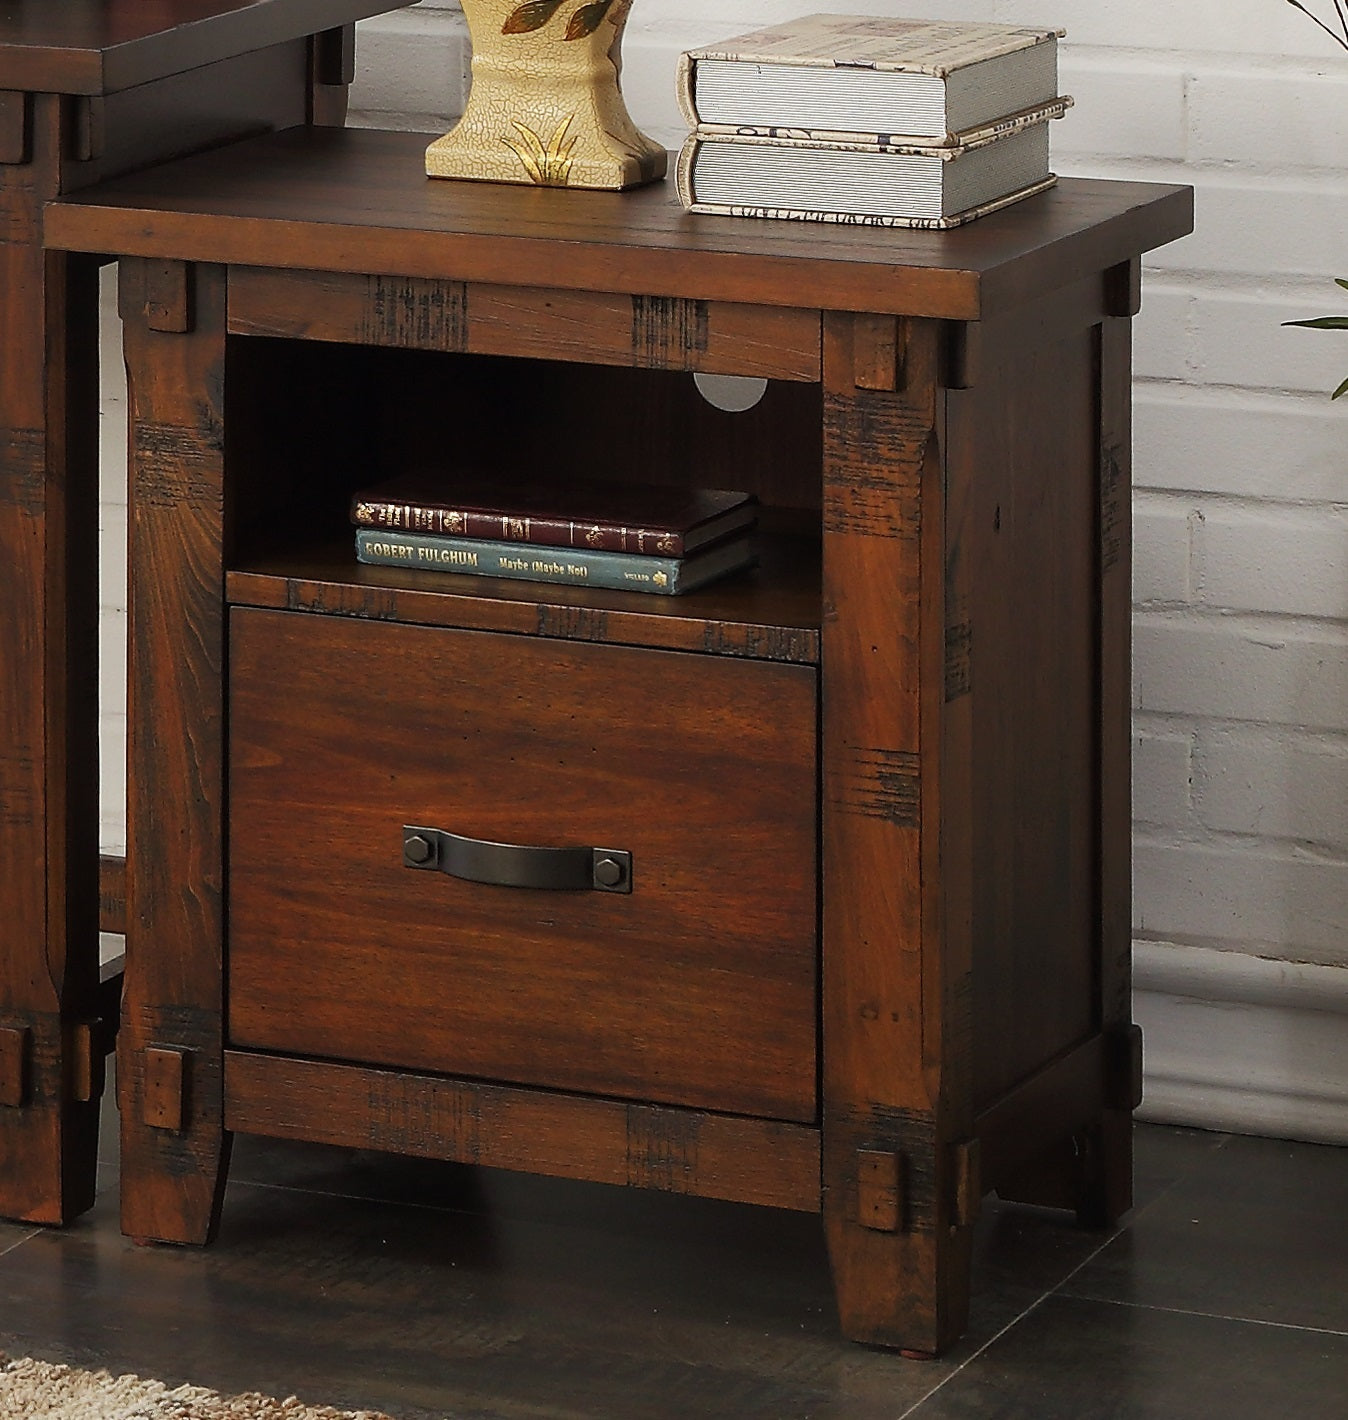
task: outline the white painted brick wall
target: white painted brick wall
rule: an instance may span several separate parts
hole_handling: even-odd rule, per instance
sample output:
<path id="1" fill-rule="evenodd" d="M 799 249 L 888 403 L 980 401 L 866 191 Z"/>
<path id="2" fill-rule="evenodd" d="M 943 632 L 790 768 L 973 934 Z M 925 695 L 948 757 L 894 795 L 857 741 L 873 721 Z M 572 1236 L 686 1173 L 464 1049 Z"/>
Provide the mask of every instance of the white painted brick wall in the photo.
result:
<path id="1" fill-rule="evenodd" d="M 1189 823 L 1192 812 L 1190 785 L 1194 740 L 1192 732 L 1166 724 L 1149 724 L 1140 715 L 1134 729 L 1133 762 L 1133 808 L 1135 821 L 1140 825 L 1154 825 L 1171 828 Z"/>
<path id="2" fill-rule="evenodd" d="M 1283 840 L 1341 853 L 1348 850 L 1348 818 L 1343 810 L 1348 801 L 1348 747 L 1339 739 L 1256 727 L 1239 726 L 1212 730 L 1195 752 L 1193 772 L 1199 785 L 1202 824 L 1211 830 L 1267 840 Z"/>
<path id="3" fill-rule="evenodd" d="M 1188 615 L 1184 612 L 1144 612 L 1136 615 L 1134 641 L 1134 708 L 1148 713 L 1311 728 L 1339 733 L 1348 732 L 1348 628 L 1344 624 L 1284 618 Z"/>
<path id="4" fill-rule="evenodd" d="M 1053 131 L 1059 172 L 1193 183 L 1197 232 L 1150 257 L 1136 332 L 1135 804 L 1138 823 L 1134 918 L 1140 938 L 1342 966 L 1348 961 L 1348 398 L 1332 407 L 1324 395 L 1348 372 L 1348 336 L 1283 328 L 1283 320 L 1348 308 L 1331 277 L 1348 274 L 1348 57 L 1282 0 L 922 0 L 636 0 L 625 43 L 625 88 L 632 114 L 652 135 L 673 146 L 683 134 L 671 84 L 679 50 L 814 9 L 1063 25 L 1062 83 L 1077 105 Z M 462 107 L 470 49 L 456 0 L 423 0 L 417 7 L 361 25 L 352 121 L 442 131 Z M 120 628 L 119 580 L 113 573 L 105 584 L 105 644 L 111 662 Z M 108 670 L 108 747 L 120 742 L 119 676 Z M 105 522 L 120 537 L 118 473 L 107 474 Z M 113 773 L 105 835 L 119 834 Z M 1329 0 L 1306 0 L 1327 17 Z"/>
<path id="5" fill-rule="evenodd" d="M 1133 527 L 1134 535 L 1133 595 L 1135 603 L 1148 606 L 1171 605 L 1182 606 L 1190 601 L 1191 525 L 1197 516 L 1189 499 L 1144 491 L 1135 500 Z"/>

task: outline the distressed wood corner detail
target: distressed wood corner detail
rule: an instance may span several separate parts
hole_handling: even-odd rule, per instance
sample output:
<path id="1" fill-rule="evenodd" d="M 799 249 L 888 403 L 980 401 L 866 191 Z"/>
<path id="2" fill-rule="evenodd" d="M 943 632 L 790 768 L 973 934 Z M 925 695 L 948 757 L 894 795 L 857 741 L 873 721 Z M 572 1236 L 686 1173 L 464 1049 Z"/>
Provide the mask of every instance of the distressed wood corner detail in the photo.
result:
<path id="1" fill-rule="evenodd" d="M 203 407 L 198 412 L 204 421 L 201 427 L 191 428 L 140 420 L 133 425 L 132 441 L 135 458 L 131 484 L 132 505 L 146 508 L 216 507 L 221 499 L 219 458 L 223 445 L 220 429 L 209 411 Z"/>
<path id="2" fill-rule="evenodd" d="M 707 351 L 709 343 L 710 308 L 705 300 L 655 296 L 632 295 L 631 341 L 633 354 L 639 363 L 691 369 L 694 355 Z"/>
<path id="3" fill-rule="evenodd" d="M 949 389 L 961 390 L 971 388 L 977 383 L 982 352 L 982 327 L 974 322 L 949 322 L 946 327 L 945 368 L 945 386 Z"/>
<path id="4" fill-rule="evenodd" d="M 1107 1035 L 1106 1069 L 1108 1074 L 1106 1082 L 1106 1098 L 1110 1108 L 1130 1112 L 1136 1110 L 1142 1102 L 1143 1090 L 1143 1040 L 1141 1026 L 1131 1024 Z"/>
<path id="5" fill-rule="evenodd" d="M 468 284 L 461 281 L 395 276 L 372 275 L 367 277 L 361 324 L 363 340 L 368 343 L 460 353 L 468 349 L 470 300 Z"/>
<path id="6" fill-rule="evenodd" d="M 883 1232 L 898 1232 L 903 1218 L 903 1156 L 897 1152 L 862 1148 L 858 1150 L 856 1158 L 857 1180 L 857 1222 L 865 1228 Z"/>
<path id="7" fill-rule="evenodd" d="M 973 647 L 972 626 L 970 620 L 959 620 L 947 625 L 945 631 L 944 692 L 946 703 L 972 693 Z"/>
<path id="8" fill-rule="evenodd" d="M 1100 570 L 1103 575 L 1126 561 L 1125 550 L 1126 520 L 1131 518 L 1130 490 L 1125 468 L 1126 450 L 1117 438 L 1105 437 L 1100 452 L 1100 502 L 1099 545 Z"/>
<path id="9" fill-rule="evenodd" d="M 537 612 L 537 629 L 539 635 L 580 641 L 604 642 L 608 640 L 608 620 L 606 611 L 596 608 L 562 606 L 540 603 Z"/>
<path id="10" fill-rule="evenodd" d="M 68 1086 L 70 1098 L 77 1103 L 88 1103 L 101 1098 L 104 1086 L 104 1052 L 101 1047 L 100 1031 L 98 1026 L 80 1022 L 71 1028 L 68 1039 Z"/>
<path id="11" fill-rule="evenodd" d="M 1117 264 L 1104 272 L 1104 307 L 1108 316 L 1131 318 L 1139 313 L 1141 306 L 1141 267 L 1140 258 L 1135 257 L 1130 260 Z"/>
<path id="12" fill-rule="evenodd" d="M 681 1113 L 656 1107 L 632 1105 L 627 1108 L 626 1172 L 629 1186 L 639 1187 L 674 1193 L 687 1193 L 698 1169 L 698 1128 L 695 1120 Z"/>
<path id="13" fill-rule="evenodd" d="M 921 758 L 919 752 L 861 747 L 850 751 L 841 772 L 835 802 L 844 809 L 864 817 L 880 819 L 905 828 L 917 827 L 921 820 Z"/>
<path id="14" fill-rule="evenodd" d="M 82 162 L 92 161 L 102 156 L 106 146 L 106 100 L 100 96 L 80 96 L 75 101 L 74 119 L 71 130 L 72 156 L 74 160 Z"/>
<path id="15" fill-rule="evenodd" d="M 355 37 L 353 24 L 321 32 L 313 37 L 313 75 L 315 84 L 331 86 L 347 86 L 355 81 Z"/>
<path id="16" fill-rule="evenodd" d="M 934 435 L 930 415 L 890 392 L 857 389 L 849 398 L 827 390 L 824 399 L 825 442 L 823 524 L 826 532 L 915 541 L 920 538 L 922 473 Z"/>
<path id="17" fill-rule="evenodd" d="M 31 160 L 32 112 L 32 96 L 26 92 L 16 91 L 0 91 L 0 164 L 15 166 L 27 165 Z"/>
<path id="18" fill-rule="evenodd" d="M 186 262 L 169 261 L 145 261 L 144 266 L 144 315 L 148 328 L 161 333 L 188 334 L 193 328 L 193 270 Z"/>
<path id="19" fill-rule="evenodd" d="M 897 316 L 883 315 L 858 315 L 853 322 L 853 378 L 857 388 L 891 393 L 904 387 L 904 364 L 907 324 Z"/>
<path id="20" fill-rule="evenodd" d="M 10 507 L 26 518 L 37 520 L 45 516 L 48 500 L 46 431 L 39 429 L 10 427 L 0 423 L 0 447 L 4 453 L 4 478 L 0 480 L 0 508 Z"/>
<path id="21" fill-rule="evenodd" d="M 27 1079 L 31 1032 L 25 1027 L 0 1027 L 0 1106 L 12 1108 L 22 1108 L 27 1101 L 28 1085 Z"/>
<path id="22" fill-rule="evenodd" d="M 981 1148 L 979 1140 L 971 1139 L 952 1145 L 953 1207 L 953 1222 L 960 1227 L 972 1227 L 976 1221 L 980 1210 L 983 1191 L 981 1169 Z"/>
<path id="23" fill-rule="evenodd" d="M 188 1052 L 181 1049 L 150 1045 L 143 1051 L 142 1120 L 147 1126 L 177 1132 L 185 1130 L 188 1115 L 187 1094 L 189 1079 Z"/>

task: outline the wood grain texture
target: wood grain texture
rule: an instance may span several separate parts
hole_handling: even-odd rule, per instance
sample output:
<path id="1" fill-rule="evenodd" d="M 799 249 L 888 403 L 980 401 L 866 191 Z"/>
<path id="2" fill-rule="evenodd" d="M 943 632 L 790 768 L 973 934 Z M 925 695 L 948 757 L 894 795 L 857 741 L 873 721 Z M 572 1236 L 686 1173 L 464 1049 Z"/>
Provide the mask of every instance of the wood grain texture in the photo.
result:
<path id="1" fill-rule="evenodd" d="M 815 673 L 806 667 L 236 609 L 231 615 L 229 1007 L 231 1044 L 810 1122 L 816 1118 Z M 633 854 L 632 894 L 528 890 L 471 883 L 402 865 L 402 824 L 424 825 L 496 843 L 620 848 Z"/>
<path id="2" fill-rule="evenodd" d="M 12 91 L 0 91 L 0 165 L 22 165 L 30 160 L 31 146 L 32 96 L 25 92 Z"/>
<path id="3" fill-rule="evenodd" d="M 13 0 L 0 11 L 0 88 L 19 88 L 65 94 L 103 94 L 150 83 L 166 76 L 198 69 L 225 58 L 277 45 L 401 7 L 400 0 L 205 0 L 155 0 L 154 4 L 109 0 Z"/>
<path id="4" fill-rule="evenodd" d="M 225 1055 L 226 1123 L 231 1130 L 394 1152 L 811 1212 L 819 1207 L 819 1131 L 803 1126 L 552 1092 L 536 1092 L 435 1076 L 229 1050 Z"/>
<path id="5" fill-rule="evenodd" d="M 961 543 L 968 589 L 963 611 L 952 619 L 969 641 L 974 860 L 980 865 L 972 883 L 975 1107 L 981 1109 L 1094 1030 L 1095 888 L 1096 621 L 1095 564 L 1096 458 L 1093 329 L 1083 325 L 1071 336 L 1028 345 L 982 373 L 975 393 L 948 397 L 948 463 L 967 492 Z"/>
<path id="6" fill-rule="evenodd" d="M 25 1027 L 0 1027 L 0 1104 L 13 1111 L 22 1108 L 28 1100 L 28 1059 L 30 1051 L 31 1032 Z"/>
<path id="7" fill-rule="evenodd" d="M 321 9 L 326 23 L 387 8 L 272 0 L 249 4 L 186 0 L 146 6 L 111 0 L 17 0 L 0 11 L 0 341 L 6 356 L 0 372 L 0 691 L 0 898 L 6 926 L 0 961 L 0 1019 L 17 1022 L 30 1039 L 24 1106 L 0 1121 L 0 1215 L 47 1223 L 65 1223 L 92 1204 L 103 1047 L 111 1037 L 98 976 L 98 916 L 120 929 L 118 914 L 100 908 L 97 877 L 97 277 L 95 262 L 43 253 L 41 207 L 54 196 L 119 172 L 265 127 L 302 122 L 309 102 L 308 29 Z"/>
<path id="8" fill-rule="evenodd" d="M 1108 1092 L 1110 1063 L 1102 1036 L 1094 1036 L 1045 1065 L 977 1115 L 975 1130 L 981 1145 L 982 1178 L 986 1187 L 1013 1196 L 1022 1192 L 1026 1171 L 1036 1165 L 1046 1148 L 1046 1124 L 1050 1124 L 1052 1135 L 1062 1139 L 1086 1132 L 1098 1120 Z M 1066 1206 L 1072 1206 L 1072 1179 L 1058 1185 Z"/>
<path id="9" fill-rule="evenodd" d="M 516 284 L 522 271 L 541 286 L 797 308 L 806 289 L 815 308 L 965 320 L 996 314 L 1186 233 L 1193 223 L 1189 188 L 1066 179 L 1046 193 L 952 232 L 930 233 L 698 216 L 684 211 L 667 183 L 625 193 L 578 193 L 486 183 L 427 183 L 421 173 L 425 135 L 297 128 L 100 186 L 90 199 L 64 202 L 47 215 L 47 240 L 55 247 L 283 268 Z"/>
<path id="10" fill-rule="evenodd" d="M 74 103 L 76 130 L 72 153 L 78 160 L 70 164 L 63 191 L 73 191 L 136 168 L 198 151 L 261 130 L 303 124 L 311 101 L 307 42 L 299 37 L 285 43 L 218 60 L 198 69 L 170 74 L 119 92 L 83 98 Z"/>
<path id="11" fill-rule="evenodd" d="M 349 86 L 355 76 L 355 27 L 354 23 L 314 34 L 308 42 L 310 73 L 310 101 L 306 122 L 322 126 L 342 127 L 346 122 L 349 104 Z"/>
<path id="12" fill-rule="evenodd" d="M 188 1120 L 188 1083 L 189 1057 L 186 1051 L 152 1046 L 144 1049 L 142 1063 L 142 1122 L 148 1127 L 180 1132 Z"/>
<path id="13" fill-rule="evenodd" d="M 1099 403 L 1097 575 L 1100 584 L 1098 697 L 1099 737 L 1098 829 L 1099 993 L 1100 1026 L 1121 1058 L 1120 1077 L 1141 1070 L 1140 1042 L 1132 1022 L 1131 932 L 1132 867 L 1131 852 L 1131 576 L 1132 566 L 1131 321 L 1122 313 L 1100 323 L 1098 354 Z M 1096 1166 L 1081 1208 L 1088 1222 L 1099 1224 L 1117 1221 L 1132 1205 L 1132 1146 L 1131 1107 L 1123 1107 L 1118 1089 L 1099 1122 L 1092 1158 Z"/>
<path id="14" fill-rule="evenodd" d="M 230 331 L 241 334 L 312 339 L 419 349 L 524 356 L 797 380 L 818 380 L 820 365 L 820 316 L 818 311 L 618 294 L 347 274 L 241 269 L 231 275 Z"/>
<path id="15" fill-rule="evenodd" d="M 97 555 L 95 266 L 45 257 L 40 247 L 41 204 L 61 188 L 68 116 L 55 97 L 42 95 L 29 102 L 28 163 L 0 167 L 0 349 L 17 354 L 0 366 L 0 661 L 6 670 L 0 685 L 0 895 L 5 917 L 4 947 L 0 955 L 0 1016 L 29 1035 L 24 1106 L 0 1118 L 0 1215 L 45 1223 L 63 1223 L 92 1204 L 98 1103 L 70 1099 L 64 1072 L 65 1031 L 94 1017 L 97 986 L 95 862 L 97 849 L 96 666 Z"/>
<path id="16" fill-rule="evenodd" d="M 124 855 L 104 855 L 99 857 L 99 932 L 124 935 L 126 916 L 126 861 Z"/>
<path id="17" fill-rule="evenodd" d="M 182 1242 L 205 1242 L 217 1221 L 226 1145 L 222 1130 L 222 1002 L 224 847 L 221 825 L 224 788 L 223 676 L 225 272 L 217 267 L 194 270 L 195 313 L 190 334 L 149 330 L 150 274 L 143 262 L 122 263 L 119 296 L 128 366 L 131 428 L 130 539 L 128 790 L 127 971 L 118 1054 L 122 1112 L 122 1221 L 129 1236 Z M 180 1052 L 193 1085 L 179 1130 L 160 1126 L 165 1114 L 161 1077 L 147 1073 L 149 1048 Z"/>
<path id="18" fill-rule="evenodd" d="M 819 658 L 819 555 L 817 539 L 784 534 L 760 537 L 760 564 L 754 571 L 681 597 L 536 586 L 443 573 L 367 566 L 354 562 L 349 535 L 328 543 L 251 559 L 228 575 L 227 590 L 231 603 L 283 610 L 324 612 L 363 618 L 679 650 L 704 651 L 745 658 L 812 664 Z"/>
<path id="19" fill-rule="evenodd" d="M 967 1230 L 954 1226 L 950 1146 L 968 1127 L 957 1092 L 946 1098 L 947 1056 L 966 1042 L 967 974 L 959 941 L 943 957 L 941 746 L 945 675 L 945 520 L 938 378 L 942 333 L 933 323 L 910 321 L 904 334 L 905 376 L 901 393 L 867 389 L 874 366 L 872 329 L 843 315 L 825 321 L 824 594 L 823 673 L 827 690 L 822 721 L 824 1218 L 843 1329 L 852 1338 L 934 1354 L 960 1333 L 967 1308 Z M 897 1160 L 881 1182 L 876 1160 Z"/>

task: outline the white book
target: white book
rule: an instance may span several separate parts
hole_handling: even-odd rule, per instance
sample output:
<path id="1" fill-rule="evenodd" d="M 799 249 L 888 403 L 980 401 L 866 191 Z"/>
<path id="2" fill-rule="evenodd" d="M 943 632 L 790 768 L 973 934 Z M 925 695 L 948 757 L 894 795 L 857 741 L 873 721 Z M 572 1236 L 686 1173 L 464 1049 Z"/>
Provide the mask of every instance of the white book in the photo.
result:
<path id="1" fill-rule="evenodd" d="M 1057 95 L 1057 40 L 1064 30 L 828 14 L 806 16 L 682 54 L 677 79 L 679 103 L 690 126 L 720 126 L 742 130 L 781 129 L 872 135 L 882 142 L 918 137 L 934 145 L 959 145 L 962 134 L 1013 114 L 1050 103 Z"/>
<path id="2" fill-rule="evenodd" d="M 689 210 L 740 216 L 780 217 L 874 225 L 950 228 L 1051 185 L 1047 121 L 1026 125 L 1006 135 L 961 148 L 750 137 L 699 130 L 690 135 L 679 156 L 675 175 L 680 198 Z"/>

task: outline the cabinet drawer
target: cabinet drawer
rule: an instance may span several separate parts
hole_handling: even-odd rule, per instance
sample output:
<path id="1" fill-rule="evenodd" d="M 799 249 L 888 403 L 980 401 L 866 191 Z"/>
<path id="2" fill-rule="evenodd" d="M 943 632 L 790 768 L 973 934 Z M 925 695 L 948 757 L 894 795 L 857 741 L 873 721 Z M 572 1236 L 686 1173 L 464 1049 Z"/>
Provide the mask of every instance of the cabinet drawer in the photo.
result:
<path id="1" fill-rule="evenodd" d="M 816 792 L 816 674 L 808 667 L 235 607 L 230 616 L 228 1031 L 234 1045 L 804 1121 L 815 1118 L 817 991 Z M 632 854 L 631 892 L 502 886 L 404 865 L 404 825 L 424 826 L 495 844 L 618 849 Z"/>

